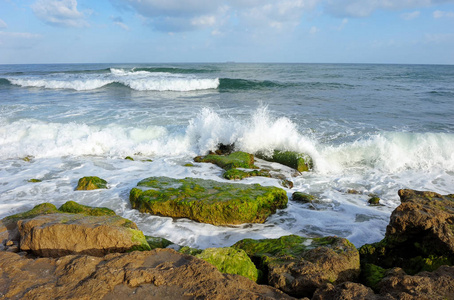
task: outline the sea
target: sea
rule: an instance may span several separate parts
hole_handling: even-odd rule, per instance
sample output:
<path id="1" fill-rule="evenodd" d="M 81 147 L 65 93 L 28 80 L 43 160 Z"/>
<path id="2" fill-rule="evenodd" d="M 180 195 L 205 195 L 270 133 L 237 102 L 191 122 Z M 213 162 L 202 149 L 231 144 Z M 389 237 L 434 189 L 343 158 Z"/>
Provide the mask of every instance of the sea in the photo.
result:
<path id="1" fill-rule="evenodd" d="M 134 221 L 146 235 L 166 238 L 179 245 L 201 248 L 229 246 L 244 238 L 273 238 L 293 234 L 308 237 L 334 236 L 345 237 L 358 247 L 364 244 L 376 242 L 383 238 L 392 212 L 399 204 L 398 189 L 428 190 L 443 194 L 454 194 L 454 65 L 297 64 L 198 63 L 194 64 L 56 64 L 0 65 L 0 218 L 28 210 L 41 203 L 48 202 L 59 206 L 71 200 L 85 205 L 110 208 L 119 215 Z M 211 164 L 193 162 L 194 157 L 217 149 L 219 144 L 234 144 L 236 149 L 252 153 L 272 151 L 276 149 L 306 153 L 312 157 L 315 165 L 311 171 L 300 174 L 274 163 L 267 163 L 293 183 L 293 188 L 283 187 L 279 179 L 260 177 L 248 178 L 235 183 L 282 187 L 287 193 L 289 201 L 287 208 L 279 210 L 262 224 L 245 224 L 234 226 L 215 226 L 182 219 L 156 216 L 132 210 L 129 200 L 129 191 L 141 180 L 150 176 L 189 177 L 228 182 L 222 178 L 223 169 Z M 108 181 L 108 189 L 89 191 L 74 191 L 79 179 L 85 176 L 98 176 Z M 308 204 L 292 201 L 292 194 L 297 191 L 314 195 L 317 200 Z M 367 203 L 372 194 L 380 197 L 380 205 L 373 206 Z"/>

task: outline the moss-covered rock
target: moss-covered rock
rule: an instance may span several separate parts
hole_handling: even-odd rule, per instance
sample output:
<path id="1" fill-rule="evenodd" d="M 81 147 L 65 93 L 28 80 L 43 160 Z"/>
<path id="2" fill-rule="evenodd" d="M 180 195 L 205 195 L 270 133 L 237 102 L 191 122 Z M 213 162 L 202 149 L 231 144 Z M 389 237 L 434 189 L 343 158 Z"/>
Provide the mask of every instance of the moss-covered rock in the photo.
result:
<path id="1" fill-rule="evenodd" d="M 224 273 L 241 275 L 250 279 L 257 282 L 258 276 L 258 271 L 256 267 L 247 254 L 243 250 L 239 249 L 235 249 L 230 247 L 224 248 L 209 248 L 204 250 L 200 253 L 195 255 L 195 256 L 208 262 L 215 266 L 220 272 Z"/>
<path id="2" fill-rule="evenodd" d="M 386 269 L 400 267 L 408 274 L 412 275 L 422 271 L 432 271 L 443 265 L 454 265 L 454 225 L 454 195 L 442 195 L 431 192 L 424 192 L 409 190 L 400 190 L 399 194 L 402 204 L 393 211 L 383 240 L 376 243 L 363 245 L 359 250 L 362 264 L 372 264 Z"/>
<path id="3" fill-rule="evenodd" d="M 378 284 L 386 275 L 387 269 L 385 269 L 373 264 L 363 264 L 361 268 L 361 280 L 366 286 L 371 287 L 374 291 L 378 292 Z"/>
<path id="4" fill-rule="evenodd" d="M 151 249 L 161 248 L 165 248 L 168 246 L 173 244 L 172 242 L 164 238 L 159 237 L 145 236 L 146 240 L 149 245 Z"/>
<path id="5" fill-rule="evenodd" d="M 368 202 L 370 205 L 375 206 L 379 205 L 380 198 L 376 195 L 375 194 L 371 194 L 369 199 Z"/>
<path id="6" fill-rule="evenodd" d="M 28 182 L 34 183 L 38 183 L 43 181 L 39 179 L 31 178 L 33 179 L 29 179 Z"/>
<path id="7" fill-rule="evenodd" d="M 60 213 L 61 212 L 79 214 L 94 216 L 103 216 L 116 215 L 114 211 L 108 208 L 102 207 L 92 207 L 79 204 L 73 201 L 68 201 L 59 208 Z"/>
<path id="8" fill-rule="evenodd" d="M 312 195 L 306 193 L 300 192 L 294 192 L 292 195 L 292 200 L 297 202 L 304 203 L 312 203 L 315 199 L 316 201 L 316 197 Z"/>
<path id="9" fill-rule="evenodd" d="M 269 172 L 270 171 L 262 170 L 245 171 L 234 168 L 232 169 L 227 170 L 229 171 L 224 172 L 223 176 L 225 179 L 234 180 L 241 180 L 245 178 L 258 176 L 267 177 L 271 177 L 271 176 Z"/>
<path id="10" fill-rule="evenodd" d="M 316 289 L 326 283 L 338 283 L 346 281 L 354 280 L 359 276 L 360 268 L 358 251 L 348 240 L 336 237 L 314 238 L 306 238 L 294 235 L 290 235 L 275 239 L 266 239 L 258 240 L 246 239 L 238 242 L 232 247 L 244 250 L 259 267 L 264 273 L 266 277 L 266 283 L 280 289 L 288 294 L 299 297 L 311 296 Z"/>
<path id="11" fill-rule="evenodd" d="M 134 160 L 131 156 L 127 156 L 123 159 L 128 160 L 134 161 Z"/>
<path id="12" fill-rule="evenodd" d="M 313 168 L 313 163 L 312 158 L 308 155 L 303 153 L 299 153 L 292 151 L 287 151 L 275 150 L 272 156 L 269 156 L 261 154 L 257 154 L 257 157 L 270 161 L 279 163 L 286 166 L 293 168 L 301 172 L 308 171 Z"/>
<path id="13" fill-rule="evenodd" d="M 179 249 L 178 252 L 185 254 L 191 255 L 194 256 L 198 254 L 202 253 L 203 250 L 195 248 L 187 247 L 189 246 L 184 246 Z"/>
<path id="14" fill-rule="evenodd" d="M 0 244 L 9 241 L 20 244 L 20 251 L 30 251 L 39 256 L 48 256 L 57 257 L 78 253 L 99 256 L 114 252 L 120 252 L 140 250 L 151 250 L 143 234 L 132 221 L 116 215 L 112 210 L 105 208 L 94 208 L 77 204 L 72 201 L 68 201 L 58 211 L 54 204 L 46 203 L 35 206 L 32 210 L 4 218 L 0 223 Z"/>
<path id="15" fill-rule="evenodd" d="M 138 182 L 138 188 L 133 188 L 130 192 L 130 200 L 132 207 L 142 212 L 146 212 L 157 215 L 180 218 L 188 218 L 199 222 L 220 225 L 251 223 L 262 223 L 278 209 L 286 207 L 288 199 L 285 191 L 275 187 L 264 187 L 257 184 L 250 185 L 216 182 L 218 181 L 191 178 L 179 179 L 174 179 L 166 177 L 151 177 Z"/>
<path id="16" fill-rule="evenodd" d="M 243 168 L 254 169 L 258 168 L 254 164 L 254 156 L 248 153 L 238 151 L 240 152 L 235 152 L 228 155 L 221 155 L 211 154 L 204 156 L 198 156 L 194 158 L 194 162 L 198 162 L 213 163 L 226 170 L 229 170 L 233 168 Z"/>
<path id="17" fill-rule="evenodd" d="M 94 176 L 87 176 L 89 177 L 84 177 L 79 179 L 78 184 L 75 190 L 88 190 L 103 189 L 107 189 L 107 181 L 98 177 Z"/>

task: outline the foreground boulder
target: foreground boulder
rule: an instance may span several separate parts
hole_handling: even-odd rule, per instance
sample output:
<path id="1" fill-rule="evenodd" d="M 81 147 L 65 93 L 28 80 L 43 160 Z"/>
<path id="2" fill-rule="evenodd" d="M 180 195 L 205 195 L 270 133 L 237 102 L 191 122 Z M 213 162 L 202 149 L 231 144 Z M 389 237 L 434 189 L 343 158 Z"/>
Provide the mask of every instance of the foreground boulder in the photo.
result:
<path id="1" fill-rule="evenodd" d="M 5 299 L 75 299 L 81 300 L 98 299 L 290 299 L 292 298 L 271 287 L 259 285 L 241 276 L 223 274 L 210 264 L 195 257 L 178 253 L 171 249 L 158 249 L 150 251 L 126 253 L 126 254 L 115 253 L 100 257 L 73 255 L 62 257 L 57 259 L 49 258 L 30 259 L 22 257 L 18 254 L 0 251 L 0 291 Z"/>
<path id="2" fill-rule="evenodd" d="M 251 185 L 224 183 L 211 180 L 195 179 L 197 178 L 174 179 L 166 177 L 150 177 L 139 182 L 137 188 L 133 188 L 130 192 L 130 200 L 132 207 L 142 212 L 146 212 L 157 215 L 180 218 L 188 218 L 199 222 L 217 225 L 223 225 L 249 223 L 262 223 L 278 209 L 286 207 L 288 200 L 285 190 L 274 187 L 264 187 L 257 184 Z"/>
<path id="3" fill-rule="evenodd" d="M 268 239 L 258 240 L 246 239 L 238 242 L 232 247 L 244 250 L 261 268 L 266 277 L 265 282 L 293 296 L 300 297 L 311 296 L 317 288 L 328 282 L 333 283 L 339 283 L 356 279 L 360 271 L 359 255 L 357 249 L 348 240 L 336 237 L 316 238 L 305 238 L 295 235 L 291 235 L 275 239 Z"/>
<path id="4" fill-rule="evenodd" d="M 254 169 L 258 168 L 254 164 L 254 155 L 244 152 L 238 151 L 239 152 L 234 152 L 228 155 L 209 154 L 205 156 L 198 156 L 194 158 L 195 163 L 196 162 L 213 163 L 226 170 L 229 170 L 235 168 L 241 168 Z"/>
<path id="5" fill-rule="evenodd" d="M 92 208 L 80 205 L 74 202 L 68 202 L 58 209 L 53 205 L 48 203 L 42 204 L 27 212 L 11 216 L 0 221 L 0 238 L 4 247 L 9 244 L 18 246 L 17 251 L 28 251 L 38 256 L 51 257 L 58 257 L 71 254 L 84 254 L 100 256 L 113 252 L 123 252 L 137 250 L 151 250 L 143 234 L 133 222 L 115 215 L 112 211 L 106 208 Z M 69 210 L 76 213 L 66 213 L 65 210 Z"/>
<path id="6" fill-rule="evenodd" d="M 407 274 L 414 274 L 421 271 L 432 271 L 443 265 L 452 265 L 454 261 L 454 195 L 448 195 L 444 196 L 433 192 L 422 192 L 407 189 L 398 191 L 402 204 L 393 211 L 383 240 L 374 244 L 365 245 L 360 248 L 361 259 L 366 271 L 365 278 L 369 275 L 366 270 L 371 269 L 371 265 L 375 265 L 386 270 L 395 267 L 402 267 Z M 376 267 L 372 275 L 380 275 L 385 273 Z M 380 281 L 375 278 L 375 282 Z"/>

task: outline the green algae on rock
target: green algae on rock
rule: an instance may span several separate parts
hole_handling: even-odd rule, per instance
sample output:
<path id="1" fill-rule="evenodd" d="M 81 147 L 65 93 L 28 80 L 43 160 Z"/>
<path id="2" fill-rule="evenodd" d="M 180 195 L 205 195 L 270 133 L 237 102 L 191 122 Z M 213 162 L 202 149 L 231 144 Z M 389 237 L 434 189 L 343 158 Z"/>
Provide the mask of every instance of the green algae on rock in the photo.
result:
<path id="1" fill-rule="evenodd" d="M 223 176 L 225 179 L 232 180 L 241 180 L 245 178 L 258 176 L 267 177 L 271 177 L 269 171 L 263 170 L 243 171 L 236 168 L 232 168 L 225 172 L 224 172 Z"/>
<path id="2" fill-rule="evenodd" d="M 267 239 L 257 240 L 247 239 L 240 241 L 233 245 L 234 248 L 244 250 L 266 275 L 265 282 L 293 296 L 300 297 L 311 296 L 316 289 L 326 283 L 339 283 L 354 280 L 358 277 L 360 270 L 359 254 L 356 248 L 346 239 L 337 237 L 311 238 L 306 238 L 295 235 L 291 235 L 275 239 Z"/>
<path id="3" fill-rule="evenodd" d="M 174 179 L 166 177 L 150 177 L 139 182 L 137 188 L 133 188 L 130 192 L 130 200 L 132 207 L 142 212 L 146 212 L 157 215 L 179 218 L 188 218 L 199 222 L 217 225 L 230 225 L 246 223 L 262 223 L 278 209 L 286 207 L 288 200 L 285 190 L 275 187 L 265 187 L 258 184 L 249 185 L 234 183 L 224 183 L 211 180 L 195 179 L 197 178 Z"/>
<path id="4" fill-rule="evenodd" d="M 302 203 L 312 203 L 315 199 L 316 201 L 316 197 L 312 195 L 306 193 L 300 192 L 294 192 L 292 195 L 292 200 L 295 201 Z"/>
<path id="5" fill-rule="evenodd" d="M 79 204 L 73 201 L 68 201 L 59 208 L 59 211 L 68 213 L 81 214 L 93 216 L 114 215 L 116 215 L 114 211 L 108 208 L 102 207 L 92 207 Z"/>
<path id="6" fill-rule="evenodd" d="M 164 238 L 159 237 L 145 236 L 146 240 L 149 245 L 151 249 L 164 248 L 165 248 L 170 245 L 173 244 L 172 242 Z"/>
<path id="7" fill-rule="evenodd" d="M 107 181 L 98 177 L 94 176 L 88 176 L 79 179 L 78 184 L 75 190 L 88 190 L 103 189 L 107 189 Z"/>
<path id="8" fill-rule="evenodd" d="M 286 166 L 293 168 L 300 172 L 309 171 L 313 168 L 313 163 L 312 159 L 309 155 L 292 151 L 287 151 L 275 150 L 272 156 L 262 155 L 264 154 L 258 154 L 257 157 L 266 160 L 279 163 Z"/>
<path id="9" fill-rule="evenodd" d="M 220 272 L 224 273 L 241 275 L 250 279 L 257 282 L 258 276 L 258 271 L 256 267 L 244 250 L 231 248 L 232 247 L 226 247 L 224 248 L 208 248 L 204 250 L 200 253 L 195 255 L 195 256 L 208 262 L 215 266 Z"/>
<path id="10" fill-rule="evenodd" d="M 198 156 L 194 158 L 195 163 L 196 162 L 213 163 L 226 170 L 229 170 L 233 168 L 239 168 L 258 169 L 254 164 L 254 155 L 244 152 L 238 151 L 227 155 L 223 155 L 209 154 L 205 156 Z"/>

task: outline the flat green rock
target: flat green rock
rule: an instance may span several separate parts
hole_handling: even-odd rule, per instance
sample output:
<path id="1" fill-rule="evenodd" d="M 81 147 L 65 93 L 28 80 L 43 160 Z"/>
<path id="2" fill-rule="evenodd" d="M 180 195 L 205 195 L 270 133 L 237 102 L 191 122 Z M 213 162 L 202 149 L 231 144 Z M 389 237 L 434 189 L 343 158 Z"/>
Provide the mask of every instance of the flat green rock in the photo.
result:
<path id="1" fill-rule="evenodd" d="M 221 155 L 211 154 L 204 156 L 197 156 L 193 161 L 198 162 L 213 163 L 226 170 L 229 170 L 235 168 L 245 168 L 254 169 L 258 168 L 254 164 L 254 155 L 244 152 L 239 151 L 226 155 Z"/>
<path id="2" fill-rule="evenodd" d="M 174 179 L 166 177 L 150 177 L 139 182 L 137 188 L 133 188 L 130 192 L 130 200 L 132 207 L 140 211 L 158 215 L 179 218 L 188 218 L 198 222 L 207 223 L 215 225 L 230 225 L 246 223 L 262 223 L 278 209 L 285 208 L 288 201 L 286 192 L 282 189 L 275 187 L 265 187 L 258 184 L 250 185 L 231 183 L 223 183 L 211 180 L 195 179 L 197 178 Z"/>
<path id="3" fill-rule="evenodd" d="M 272 156 L 262 155 L 264 154 L 257 154 L 258 157 L 265 160 L 279 163 L 295 169 L 301 172 L 310 171 L 313 167 L 313 163 L 312 159 L 309 155 L 292 151 L 287 151 L 275 150 Z"/>
<path id="4" fill-rule="evenodd" d="M 98 177 L 94 176 L 88 176 L 79 179 L 78 184 L 75 190 L 88 190 L 103 189 L 107 189 L 107 181 Z"/>

